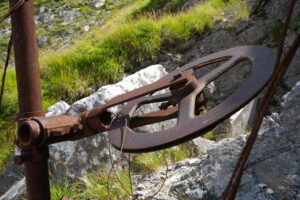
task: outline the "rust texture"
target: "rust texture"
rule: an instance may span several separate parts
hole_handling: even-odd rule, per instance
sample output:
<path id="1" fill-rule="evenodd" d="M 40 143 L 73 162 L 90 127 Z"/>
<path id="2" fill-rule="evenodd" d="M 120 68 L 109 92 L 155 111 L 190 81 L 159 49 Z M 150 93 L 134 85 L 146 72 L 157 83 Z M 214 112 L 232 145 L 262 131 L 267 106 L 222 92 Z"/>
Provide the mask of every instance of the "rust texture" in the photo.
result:
<path id="1" fill-rule="evenodd" d="M 19 108 L 20 116 L 24 117 L 37 116 L 44 116 L 42 105 L 39 68 L 38 61 L 37 45 L 34 20 L 34 13 L 33 2 L 32 0 L 28 0 L 15 12 L 11 14 L 12 34 L 12 38 L 15 55 L 15 64 L 18 90 Z M 49 181 L 47 161 L 48 155 L 48 147 L 36 148 L 31 147 L 22 149 L 21 156 L 16 158 L 15 160 L 24 162 L 26 182 L 27 193 L 29 200 L 46 200 L 50 199 Z M 10 7 L 13 8 L 17 1 L 13 0 L 10 0 Z M 27 132 L 30 131 L 25 128 L 21 131 Z M 35 138 L 38 132 L 34 132 L 33 138 Z M 24 139 L 26 140 L 26 134 Z"/>

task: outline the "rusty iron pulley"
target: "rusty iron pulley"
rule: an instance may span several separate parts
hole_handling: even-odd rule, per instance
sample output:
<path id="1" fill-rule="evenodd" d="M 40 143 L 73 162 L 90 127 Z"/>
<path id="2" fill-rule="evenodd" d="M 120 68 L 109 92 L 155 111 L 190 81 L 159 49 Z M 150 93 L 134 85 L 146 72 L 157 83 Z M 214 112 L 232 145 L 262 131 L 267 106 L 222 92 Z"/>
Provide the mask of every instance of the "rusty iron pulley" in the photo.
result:
<path id="1" fill-rule="evenodd" d="M 153 88 L 158 87 L 160 81 L 172 78 L 184 77 L 188 74 L 185 84 L 178 89 L 169 93 L 152 96 L 145 96 L 131 101 L 122 109 L 120 114 L 112 123 L 109 130 L 109 138 L 112 145 L 118 149 L 122 148 L 121 147 L 124 129 L 126 129 L 127 134 L 123 149 L 126 152 L 147 152 L 165 148 L 182 143 L 199 136 L 210 130 L 223 120 L 227 118 L 244 106 L 256 96 L 264 87 L 269 79 L 275 64 L 275 53 L 269 49 L 261 46 L 242 46 L 218 52 L 199 59 L 186 65 L 171 73 L 155 83 L 151 84 Z M 252 62 L 252 72 L 245 82 L 231 95 L 218 105 L 200 117 L 195 116 L 195 109 L 197 105 L 197 99 L 207 84 L 214 80 L 222 74 L 239 63 L 246 60 Z M 177 124 L 172 128 L 153 133 L 139 133 L 133 130 L 133 128 L 162 121 L 177 118 Z M 173 102 L 173 106 L 169 108 L 140 116 L 132 116 L 140 105 L 163 101 Z M 200 67 L 204 67 L 212 63 L 217 63 L 222 61 L 226 61 L 215 69 L 206 74 L 198 80 L 191 73 Z M 124 127 L 125 119 L 129 122 L 129 126 Z M 150 87 L 145 85 L 144 91 Z"/>

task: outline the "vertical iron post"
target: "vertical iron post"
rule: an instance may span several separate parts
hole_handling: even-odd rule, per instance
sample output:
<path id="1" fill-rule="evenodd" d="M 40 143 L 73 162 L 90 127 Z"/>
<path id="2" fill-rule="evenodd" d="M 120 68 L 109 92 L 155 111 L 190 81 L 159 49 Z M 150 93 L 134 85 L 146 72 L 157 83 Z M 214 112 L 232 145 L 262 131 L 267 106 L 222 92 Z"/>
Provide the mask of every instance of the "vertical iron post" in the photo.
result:
<path id="1" fill-rule="evenodd" d="M 12 39 L 14 48 L 15 64 L 16 71 L 18 92 L 19 108 L 19 119 L 26 117 L 44 116 L 42 105 L 40 78 L 36 35 L 34 17 L 34 13 L 33 0 L 27 0 L 22 6 L 11 15 L 12 33 Z M 21 155 L 24 159 L 25 176 L 28 199 L 33 200 L 50 200 L 49 178 L 47 161 L 49 152 L 48 147 L 36 148 L 37 147 L 21 148 Z M 19 131 L 24 132 L 21 134 L 25 137 L 29 134 L 26 128 L 21 129 Z M 17 1 L 15 0 L 9 0 L 10 6 L 11 8 Z"/>

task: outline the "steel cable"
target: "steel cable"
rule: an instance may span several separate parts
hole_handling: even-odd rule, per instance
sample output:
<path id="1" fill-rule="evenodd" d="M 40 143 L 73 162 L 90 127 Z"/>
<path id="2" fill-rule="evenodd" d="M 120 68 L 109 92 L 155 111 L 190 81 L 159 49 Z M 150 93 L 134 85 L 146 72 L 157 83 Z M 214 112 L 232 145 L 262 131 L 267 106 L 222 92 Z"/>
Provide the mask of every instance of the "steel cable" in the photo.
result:
<path id="1" fill-rule="evenodd" d="M 7 48 L 7 54 L 5 62 L 4 71 L 3 71 L 1 87 L 0 96 L 0 110 L 1 112 L 2 101 L 4 90 L 5 83 L 5 79 L 10 58 L 12 45 L 12 34 L 11 34 L 9 42 Z M 11 7 L 9 11 L 2 16 L 0 18 L 0 22 L 2 22 L 6 19 L 15 11 L 24 4 L 25 1 L 23 0 L 19 0 L 19 1 Z"/>
<path id="2" fill-rule="evenodd" d="M 291 46 L 288 50 L 285 56 L 281 62 L 280 61 L 281 56 L 283 51 L 284 42 L 288 27 L 289 22 L 292 14 L 293 8 L 295 4 L 295 0 L 292 0 L 290 6 L 288 14 L 283 32 L 281 36 L 280 43 L 278 49 L 275 69 L 270 79 L 267 90 L 264 96 L 258 113 L 256 116 L 251 133 L 247 140 L 246 144 L 243 149 L 238 160 L 231 177 L 225 190 L 222 196 L 223 200 L 231 200 L 235 198 L 240 181 L 242 177 L 243 171 L 247 160 L 255 141 L 258 131 L 263 119 L 264 114 L 266 113 L 267 109 L 270 104 L 272 99 L 281 79 L 283 76 L 298 48 L 300 44 L 300 33 L 296 38 Z"/>

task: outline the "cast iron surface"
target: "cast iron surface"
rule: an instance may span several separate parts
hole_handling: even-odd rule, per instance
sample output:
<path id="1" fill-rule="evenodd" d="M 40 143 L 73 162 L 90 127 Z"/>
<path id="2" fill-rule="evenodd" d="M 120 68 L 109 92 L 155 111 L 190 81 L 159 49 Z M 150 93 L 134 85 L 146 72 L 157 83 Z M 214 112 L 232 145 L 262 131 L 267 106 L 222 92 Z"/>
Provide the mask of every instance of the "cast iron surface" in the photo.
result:
<path id="1" fill-rule="evenodd" d="M 130 152 L 147 152 L 161 149 L 176 145 L 199 136 L 210 130 L 223 120 L 227 118 L 245 105 L 250 101 L 263 89 L 270 77 L 275 65 L 275 53 L 269 49 L 261 46 L 242 46 L 218 52 L 199 59 L 184 66 L 166 76 L 159 81 L 173 77 L 179 77 L 189 71 L 190 76 L 185 86 L 176 91 L 176 95 L 172 92 L 160 95 L 152 96 L 145 96 L 131 101 L 124 107 L 119 115 L 112 123 L 109 130 L 109 139 L 111 143 L 115 148 L 120 149 L 122 143 L 123 135 L 125 128 L 127 133 L 123 151 Z M 248 59 L 252 64 L 252 69 L 251 73 L 244 83 L 231 95 L 218 105 L 200 117 L 195 117 L 194 113 L 196 98 L 203 90 L 205 86 L 222 74 L 239 63 Z M 177 123 L 175 127 L 155 133 L 143 133 L 135 132 L 132 128 L 160 121 L 157 119 L 153 120 L 156 116 L 160 117 L 161 121 L 177 117 Z M 174 101 L 175 96 L 178 107 L 171 107 L 156 113 L 150 113 L 145 116 L 133 117 L 135 110 L 141 105 L 155 102 L 170 101 Z M 218 67 L 197 80 L 192 75 L 189 70 L 193 71 L 200 67 L 213 63 L 222 61 L 226 61 Z M 129 127 L 124 127 L 126 118 L 129 123 Z"/>
<path id="2" fill-rule="evenodd" d="M 40 81 L 40 77 L 38 61 L 38 54 L 34 18 L 34 11 L 33 0 L 28 0 L 17 10 L 11 14 L 12 36 L 12 40 L 14 48 L 15 64 L 18 91 L 19 109 L 20 112 L 19 117 L 23 117 L 44 116 L 42 105 L 42 99 Z M 36 148 L 32 146 L 26 148 L 22 148 L 22 158 L 29 158 L 24 161 L 24 165 L 26 181 L 26 187 L 28 199 L 33 200 L 41 199 L 46 200 L 50 200 L 49 178 L 48 171 L 48 165 L 47 161 L 48 157 L 48 147 Z M 14 6 L 20 2 L 17 0 L 10 0 L 9 2 L 12 9 Z M 22 129 L 23 136 L 26 136 L 28 132 L 26 129 Z"/>

